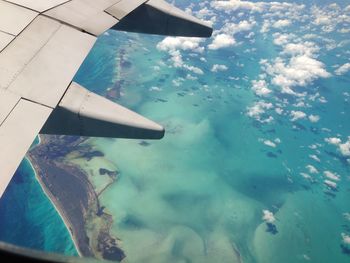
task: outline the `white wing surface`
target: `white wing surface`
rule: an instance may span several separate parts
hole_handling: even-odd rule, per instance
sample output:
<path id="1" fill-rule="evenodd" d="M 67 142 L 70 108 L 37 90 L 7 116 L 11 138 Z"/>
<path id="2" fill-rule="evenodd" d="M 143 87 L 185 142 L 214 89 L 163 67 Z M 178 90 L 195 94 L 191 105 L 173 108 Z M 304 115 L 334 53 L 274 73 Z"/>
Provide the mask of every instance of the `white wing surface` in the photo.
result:
<path id="1" fill-rule="evenodd" d="M 112 137 L 158 139 L 163 137 L 164 133 L 163 127 L 123 107 L 101 97 L 71 81 L 93 46 L 98 36 L 110 28 L 118 30 L 146 33 L 168 35 L 198 36 L 207 37 L 211 35 L 212 29 L 198 20 L 161 0 L 5 0 L 0 0 L 0 197 L 1 197 L 23 157 L 38 133 Z"/>

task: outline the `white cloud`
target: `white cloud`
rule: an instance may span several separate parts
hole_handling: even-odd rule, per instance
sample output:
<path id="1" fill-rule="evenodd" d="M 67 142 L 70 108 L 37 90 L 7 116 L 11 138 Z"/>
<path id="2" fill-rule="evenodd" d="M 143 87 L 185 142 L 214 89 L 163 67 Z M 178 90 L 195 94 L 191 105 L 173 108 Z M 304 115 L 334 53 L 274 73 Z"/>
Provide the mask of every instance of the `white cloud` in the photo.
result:
<path id="1" fill-rule="evenodd" d="M 193 80 L 197 80 L 198 78 L 194 76 L 190 75 L 192 74 L 187 74 L 186 79 Z"/>
<path id="2" fill-rule="evenodd" d="M 350 245 L 350 236 L 344 233 L 341 233 L 343 243 L 347 245 Z"/>
<path id="3" fill-rule="evenodd" d="M 269 223 L 273 224 L 276 220 L 272 212 L 268 210 L 264 210 L 262 211 L 263 213 L 262 219 L 267 223 Z"/>
<path id="4" fill-rule="evenodd" d="M 225 71 L 228 70 L 228 67 L 225 65 L 214 64 L 211 70 L 213 72 Z"/>
<path id="5" fill-rule="evenodd" d="M 350 157 L 350 137 L 348 137 L 348 141 L 344 142 L 346 143 L 339 144 L 339 150 L 342 154 L 343 156 Z"/>
<path id="6" fill-rule="evenodd" d="M 237 33 L 245 31 L 251 31 L 252 29 L 256 24 L 256 22 L 255 21 L 251 21 L 243 20 L 236 24 L 237 23 L 228 23 L 224 25 L 220 32 L 231 35 L 237 34 Z"/>
<path id="7" fill-rule="evenodd" d="M 236 11 L 240 9 L 257 12 L 262 12 L 264 9 L 264 3 L 258 2 L 259 3 L 254 3 L 249 1 L 231 0 L 225 1 L 213 1 L 211 4 L 212 7 L 218 10 L 227 11 Z"/>
<path id="8" fill-rule="evenodd" d="M 295 34 L 288 34 L 274 33 L 273 36 L 274 38 L 273 43 L 278 46 L 282 46 L 288 43 L 297 36 L 293 35 Z"/>
<path id="9" fill-rule="evenodd" d="M 296 55 L 303 55 L 312 56 L 321 49 L 313 42 L 305 41 L 307 42 L 295 43 L 289 43 L 284 46 L 284 48 L 283 53 L 286 54 L 295 56 Z"/>
<path id="10" fill-rule="evenodd" d="M 315 155 L 309 155 L 310 158 L 318 162 L 320 162 L 320 159 Z"/>
<path id="11" fill-rule="evenodd" d="M 301 120 L 299 119 L 304 119 L 306 118 L 306 114 L 304 112 L 300 111 L 294 111 L 292 110 L 290 114 L 291 118 L 292 116 L 291 121 Z"/>
<path id="12" fill-rule="evenodd" d="M 300 175 L 304 178 L 308 180 L 312 180 L 313 179 L 309 174 L 301 172 Z"/>
<path id="13" fill-rule="evenodd" d="M 346 220 L 350 221 L 350 212 L 346 212 L 348 213 L 343 213 L 343 215 Z"/>
<path id="14" fill-rule="evenodd" d="M 286 27 L 290 25 L 291 25 L 291 21 L 287 19 L 283 19 L 276 21 L 273 25 L 274 28 L 281 28 Z"/>
<path id="15" fill-rule="evenodd" d="M 167 37 L 157 44 L 157 48 L 162 51 L 184 50 L 188 50 L 201 53 L 204 51 L 204 47 L 200 47 L 200 43 L 206 40 L 200 38 L 180 37 Z"/>
<path id="16" fill-rule="evenodd" d="M 280 115 L 282 114 L 284 110 L 281 108 L 275 108 L 275 112 Z"/>
<path id="17" fill-rule="evenodd" d="M 299 55 L 291 58 L 288 64 L 284 63 L 286 61 L 279 57 L 275 60 L 273 65 L 265 63 L 267 73 L 273 77 L 272 83 L 278 86 L 282 87 L 282 91 L 286 93 L 290 93 L 291 95 L 295 95 L 290 88 L 297 86 L 305 86 L 311 83 L 318 78 L 327 78 L 331 76 L 324 68 L 324 64 L 321 62 L 313 58 L 306 55 Z"/>
<path id="18" fill-rule="evenodd" d="M 324 184 L 329 187 L 329 188 L 334 190 L 335 189 L 337 188 L 337 183 L 334 182 L 329 180 L 324 180 Z"/>
<path id="19" fill-rule="evenodd" d="M 231 36 L 227 34 L 219 34 L 215 36 L 214 39 L 211 44 L 209 44 L 208 48 L 212 50 L 217 50 L 217 49 L 229 47 L 235 45 L 236 43 L 235 39 Z"/>
<path id="20" fill-rule="evenodd" d="M 182 56 L 179 50 L 170 50 L 169 53 L 171 57 L 171 61 L 173 62 L 173 66 L 177 68 L 182 68 L 190 71 L 196 74 L 200 74 L 201 75 L 205 73 L 199 68 L 194 66 L 192 66 L 185 64 L 182 58 Z"/>
<path id="21" fill-rule="evenodd" d="M 214 9 L 224 11 L 226 12 L 242 10 L 243 11 L 254 12 L 258 12 L 260 13 L 264 11 L 268 14 L 268 11 L 279 13 L 283 11 L 289 11 L 290 14 L 292 10 L 299 11 L 303 9 L 305 5 L 299 5 L 292 3 L 287 3 L 285 2 L 281 3 L 276 1 L 274 2 L 265 2 L 261 1 L 259 2 L 255 2 L 242 0 L 227 0 L 225 1 L 221 0 L 217 1 L 215 0 L 211 2 L 211 5 Z"/>
<path id="22" fill-rule="evenodd" d="M 309 117 L 308 117 L 311 122 L 314 123 L 318 122 L 320 120 L 320 116 L 316 115 L 309 115 Z"/>
<path id="23" fill-rule="evenodd" d="M 341 143 L 341 139 L 334 137 L 330 137 L 332 138 L 326 138 L 325 141 L 330 144 L 337 145 L 339 145 Z"/>
<path id="24" fill-rule="evenodd" d="M 320 172 L 312 165 L 307 165 L 306 168 L 308 169 L 309 173 L 314 174 L 316 174 Z"/>
<path id="25" fill-rule="evenodd" d="M 337 146 L 341 154 L 345 157 L 350 157 L 350 137 L 349 135 L 347 142 L 346 140 L 343 144 L 342 141 L 338 138 L 326 138 L 325 141 L 330 144 Z"/>
<path id="26" fill-rule="evenodd" d="M 252 88 L 256 95 L 261 96 L 266 96 L 270 94 L 271 92 L 271 90 L 267 88 L 267 84 L 265 80 L 253 80 L 252 83 L 253 87 Z"/>
<path id="27" fill-rule="evenodd" d="M 335 72 L 336 75 L 342 75 L 350 71 L 350 63 L 345 63 L 345 64 L 339 67 Z"/>
<path id="28" fill-rule="evenodd" d="M 175 87 L 177 87 L 181 86 L 181 85 L 184 80 L 183 78 L 176 78 L 178 79 L 173 79 L 172 82 Z"/>
<path id="29" fill-rule="evenodd" d="M 157 92 L 162 91 L 162 89 L 158 87 L 154 86 L 150 88 L 149 87 L 149 91 L 159 91 Z"/>
<path id="30" fill-rule="evenodd" d="M 334 173 L 330 171 L 324 171 L 323 173 L 326 178 L 327 176 L 327 178 L 335 181 L 339 181 L 340 180 L 340 176 L 335 173 Z"/>
<path id="31" fill-rule="evenodd" d="M 196 74 L 202 75 L 205 73 L 199 68 L 194 66 L 186 65 L 187 64 L 183 65 L 183 69 L 184 68 Z"/>
<path id="32" fill-rule="evenodd" d="M 264 140 L 263 143 L 267 146 L 274 148 L 277 146 L 276 143 L 273 142 L 269 140 Z"/>
<path id="33" fill-rule="evenodd" d="M 264 20 L 263 24 L 261 28 L 260 32 L 264 34 L 265 33 L 269 32 L 271 24 L 269 20 Z"/>
<path id="34" fill-rule="evenodd" d="M 180 51 L 176 50 L 172 50 L 174 51 L 170 51 L 169 53 L 174 66 L 177 67 L 182 67 L 184 63 Z"/>
<path id="35" fill-rule="evenodd" d="M 247 114 L 248 116 L 257 120 L 261 122 L 269 122 L 273 120 L 274 119 L 270 116 L 268 119 L 262 120 L 261 117 L 265 112 L 273 107 L 272 103 L 268 103 L 263 101 L 258 101 L 260 102 L 256 102 L 253 106 L 249 107 L 248 106 L 248 110 Z M 266 121 L 267 120 L 269 121 Z"/>

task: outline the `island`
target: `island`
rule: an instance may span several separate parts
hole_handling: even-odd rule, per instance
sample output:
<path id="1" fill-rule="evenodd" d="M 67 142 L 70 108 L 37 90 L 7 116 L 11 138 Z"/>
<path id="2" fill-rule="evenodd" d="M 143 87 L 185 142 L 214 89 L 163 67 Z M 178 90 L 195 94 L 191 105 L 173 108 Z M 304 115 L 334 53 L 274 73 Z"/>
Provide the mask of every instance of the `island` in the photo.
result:
<path id="1" fill-rule="evenodd" d="M 40 135 L 40 143 L 33 147 L 30 151 L 27 156 L 33 167 L 36 173 L 36 177 L 44 191 L 51 201 L 62 218 L 70 233 L 73 241 L 80 256 L 117 261 L 121 261 L 125 257 L 125 253 L 120 247 L 120 240 L 110 233 L 113 222 L 113 218 L 100 203 L 99 195 L 118 179 L 118 171 L 112 171 L 102 167 L 98 170 L 101 176 L 107 176 L 109 179 L 102 189 L 97 189 L 89 179 L 88 174 L 72 161 L 69 155 L 74 153 L 76 158 L 84 158 L 88 162 L 95 157 L 103 157 L 103 153 L 95 150 L 86 142 L 87 138 L 70 136 L 54 136 Z"/>

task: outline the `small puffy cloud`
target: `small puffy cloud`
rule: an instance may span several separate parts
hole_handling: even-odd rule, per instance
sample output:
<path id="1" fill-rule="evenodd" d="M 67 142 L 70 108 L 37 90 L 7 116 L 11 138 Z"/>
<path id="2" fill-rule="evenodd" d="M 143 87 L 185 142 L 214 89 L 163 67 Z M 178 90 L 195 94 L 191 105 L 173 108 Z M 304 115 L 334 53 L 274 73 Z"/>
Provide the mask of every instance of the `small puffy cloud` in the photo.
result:
<path id="1" fill-rule="evenodd" d="M 348 235 L 344 233 L 341 234 L 342 238 L 342 242 L 346 245 L 350 245 L 350 235 Z"/>
<path id="2" fill-rule="evenodd" d="M 252 11 L 257 12 L 262 12 L 264 9 L 264 3 L 260 2 L 256 3 L 248 1 L 232 0 L 226 0 L 224 1 L 212 1 L 211 6 L 215 9 L 225 11 L 236 11 L 241 9 L 244 10 Z"/>
<path id="3" fill-rule="evenodd" d="M 308 117 L 311 122 L 314 123 L 318 122 L 320 120 L 320 116 L 316 115 L 309 115 L 309 117 Z"/>
<path id="4" fill-rule="evenodd" d="M 309 155 L 310 158 L 318 162 L 320 162 L 320 160 L 318 156 L 316 155 Z"/>
<path id="5" fill-rule="evenodd" d="M 319 51 L 319 48 L 315 43 L 306 41 L 307 42 L 299 43 L 289 43 L 284 46 L 283 54 L 296 55 L 301 55 L 314 56 L 312 55 Z"/>
<path id="6" fill-rule="evenodd" d="M 335 190 L 337 187 L 337 183 L 329 180 L 324 180 L 324 184 L 329 188 L 333 190 Z"/>
<path id="7" fill-rule="evenodd" d="M 228 67 L 225 65 L 214 64 L 211 70 L 213 72 L 225 71 L 228 70 Z"/>
<path id="8" fill-rule="evenodd" d="M 162 91 L 162 89 L 158 87 L 154 86 L 150 88 L 149 87 L 149 91 L 158 91 L 156 92 Z"/>
<path id="9" fill-rule="evenodd" d="M 219 34 L 215 36 L 213 42 L 210 44 L 209 44 L 208 48 L 212 50 L 216 50 L 222 48 L 226 48 L 235 45 L 236 43 L 235 39 L 230 35 L 226 34 Z"/>
<path id="10" fill-rule="evenodd" d="M 325 65 L 321 62 L 307 55 L 299 55 L 291 57 L 287 65 L 285 60 L 280 57 L 276 58 L 273 64 L 266 63 L 265 61 L 263 65 L 266 67 L 266 71 L 272 78 L 272 82 L 273 84 L 282 88 L 282 92 L 292 95 L 296 95 L 296 93 L 290 88 L 298 86 L 305 86 L 311 83 L 315 80 L 319 78 L 327 78 L 331 76 L 325 69 Z"/>
<path id="11" fill-rule="evenodd" d="M 256 95 L 260 96 L 264 96 L 263 97 L 268 95 L 272 92 L 270 91 L 272 90 L 268 89 L 267 84 L 265 80 L 253 80 L 252 83 L 252 88 Z"/>
<path id="12" fill-rule="evenodd" d="M 277 45 L 282 46 L 288 44 L 294 37 L 295 39 L 295 35 L 291 34 L 283 34 L 279 33 L 275 33 L 273 34 L 274 40 L 275 41 L 273 41 L 275 45 Z"/>
<path id="13" fill-rule="evenodd" d="M 309 174 L 301 172 L 300 175 L 304 178 L 308 180 L 312 181 L 313 179 Z"/>
<path id="14" fill-rule="evenodd" d="M 347 142 L 346 140 L 343 144 L 342 141 L 338 138 L 327 138 L 324 140 L 330 144 L 337 146 L 340 153 L 345 157 L 350 157 L 350 137 L 349 135 Z"/>
<path id="15" fill-rule="evenodd" d="M 291 121 L 296 121 L 301 119 L 305 119 L 306 118 L 306 114 L 304 112 L 300 111 L 291 111 L 290 115 L 291 117 Z"/>
<path id="16" fill-rule="evenodd" d="M 182 67 L 184 63 L 182 57 L 182 56 L 179 50 L 172 50 L 174 51 L 170 51 L 171 60 L 172 60 L 174 67 Z"/>
<path id="17" fill-rule="evenodd" d="M 268 210 L 264 210 L 262 211 L 263 213 L 262 219 L 267 223 L 273 224 L 276 220 L 272 212 Z"/>
<path id="18" fill-rule="evenodd" d="M 291 25 L 291 21 L 287 19 L 283 19 L 279 20 L 274 23 L 273 22 L 273 27 L 276 28 L 281 28 L 286 27 L 290 25 Z"/>
<path id="19" fill-rule="evenodd" d="M 183 65 L 183 69 L 184 68 L 196 74 L 203 75 L 204 73 L 200 68 L 193 66 L 187 65 Z"/>
<path id="20" fill-rule="evenodd" d="M 350 221 L 350 212 L 346 212 L 348 213 L 343 213 L 343 215 L 346 220 Z"/>
<path id="21" fill-rule="evenodd" d="M 205 40 L 200 38 L 180 37 L 167 37 L 157 44 L 157 48 L 162 51 L 183 50 L 188 50 L 196 52 L 200 52 L 200 53 L 204 51 L 204 47 L 199 46 L 201 45 L 199 44 Z"/>
<path id="22" fill-rule="evenodd" d="M 276 143 L 275 143 L 270 140 L 262 140 L 265 145 L 270 147 L 275 148 L 277 146 Z"/>
<path id="23" fill-rule="evenodd" d="M 171 57 L 171 61 L 173 62 L 173 66 L 177 68 L 182 68 L 190 71 L 196 74 L 200 74 L 201 75 L 205 73 L 199 68 L 194 66 L 192 66 L 185 64 L 182 58 L 182 56 L 179 50 L 170 50 L 169 53 Z"/>
<path id="24" fill-rule="evenodd" d="M 307 165 L 306 168 L 308 169 L 309 173 L 314 174 L 316 174 L 320 172 L 312 165 Z"/>
<path id="25" fill-rule="evenodd" d="M 265 114 L 266 110 L 272 109 L 274 104 L 263 101 L 257 101 L 253 106 L 249 107 L 248 108 L 247 114 L 248 116 L 257 120 L 261 122 L 266 122 L 266 121 L 261 119 L 261 115 Z"/>
<path id="26" fill-rule="evenodd" d="M 326 138 L 325 141 L 330 144 L 337 145 L 339 145 L 341 143 L 341 139 L 334 137 L 329 137 L 331 138 Z"/>
<path id="27" fill-rule="evenodd" d="M 350 157 L 350 137 L 348 137 L 348 141 L 344 142 L 346 143 L 339 144 L 339 150 L 342 154 L 343 156 Z"/>
<path id="28" fill-rule="evenodd" d="M 263 24 L 261 28 L 260 32 L 264 34 L 265 33 L 269 32 L 271 24 L 269 20 L 264 20 Z"/>
<path id="29" fill-rule="evenodd" d="M 350 63 L 347 63 L 341 66 L 337 69 L 335 70 L 335 74 L 338 75 L 342 75 L 350 71 Z"/>
<path id="30" fill-rule="evenodd" d="M 285 111 L 281 108 L 275 108 L 275 112 L 280 115 L 284 113 L 282 112 Z"/>
<path id="31" fill-rule="evenodd" d="M 340 176 L 335 173 L 334 173 L 330 171 L 324 171 L 324 176 L 331 180 L 338 181 L 340 180 Z"/>
<path id="32" fill-rule="evenodd" d="M 256 22 L 254 21 L 250 22 L 252 21 L 243 20 L 236 24 L 237 23 L 228 23 L 224 25 L 220 32 L 225 33 L 231 35 L 238 34 L 236 33 L 247 31 L 251 31 L 256 24 Z"/>

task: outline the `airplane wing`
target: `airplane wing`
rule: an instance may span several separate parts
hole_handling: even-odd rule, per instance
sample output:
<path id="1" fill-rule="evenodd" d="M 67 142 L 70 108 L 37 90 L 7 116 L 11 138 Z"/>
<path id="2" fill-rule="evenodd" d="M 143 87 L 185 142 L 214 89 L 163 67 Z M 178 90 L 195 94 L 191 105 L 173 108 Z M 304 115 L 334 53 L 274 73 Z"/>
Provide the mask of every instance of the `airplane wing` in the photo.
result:
<path id="1" fill-rule="evenodd" d="M 212 29 L 197 19 L 161 0 L 5 0 L 0 0 L 0 193 L 1 197 L 23 157 L 38 133 L 110 137 L 160 139 L 164 134 L 163 127 L 123 107 L 93 93 L 71 81 L 100 34 L 111 28 L 118 30 L 164 35 L 210 37 Z"/>

